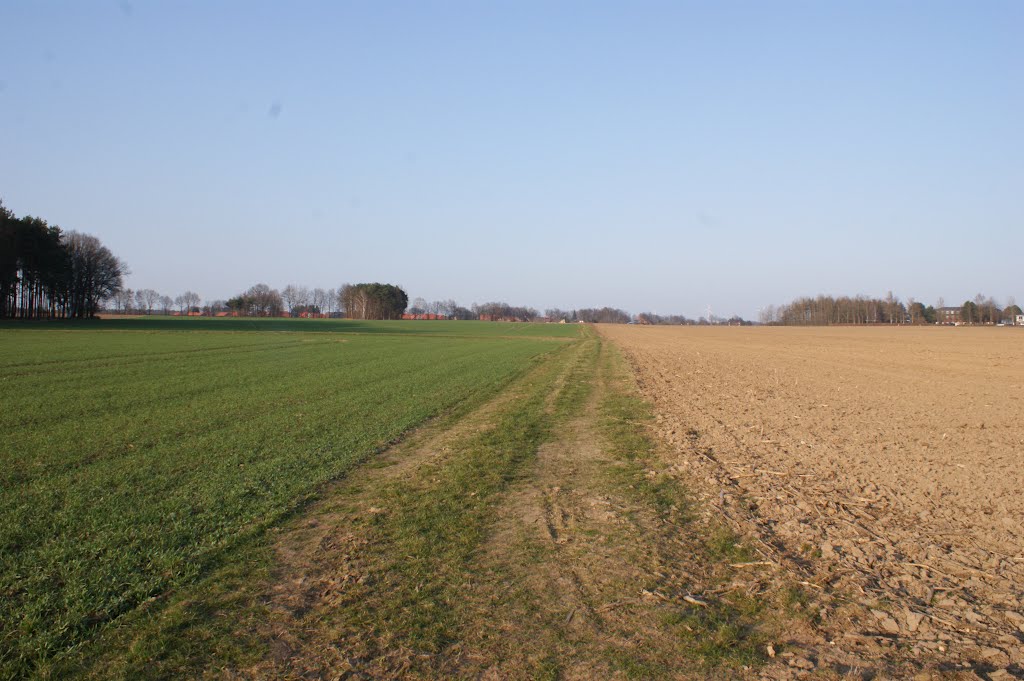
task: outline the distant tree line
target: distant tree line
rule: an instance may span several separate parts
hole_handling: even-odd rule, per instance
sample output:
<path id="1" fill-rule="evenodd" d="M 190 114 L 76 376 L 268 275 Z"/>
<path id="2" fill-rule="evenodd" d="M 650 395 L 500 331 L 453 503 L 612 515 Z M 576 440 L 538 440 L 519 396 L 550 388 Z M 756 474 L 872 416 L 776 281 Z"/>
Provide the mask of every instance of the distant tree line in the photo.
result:
<path id="1" fill-rule="evenodd" d="M 410 308 L 407 293 L 397 285 L 378 283 L 346 284 L 337 289 L 310 288 L 290 284 L 280 291 L 260 282 L 226 301 L 218 300 L 203 302 L 199 294 L 189 290 L 173 298 L 150 288 L 131 289 L 123 286 L 123 277 L 128 274 L 127 266 L 110 252 L 96 237 L 72 231 L 66 232 L 38 217 L 17 217 L 0 202 L 0 318 L 88 318 L 103 310 L 124 314 L 276 316 L 317 316 L 362 319 L 401 319 L 407 308 L 413 316 L 467 320 L 474 319 L 501 321 L 555 321 L 601 323 L 630 323 L 633 319 L 629 313 L 617 308 L 547 309 L 543 316 L 533 307 L 497 302 L 474 303 L 467 309 L 451 299 L 430 302 L 418 297 Z M 683 316 L 662 317 L 647 313 L 636 317 L 642 323 L 675 324 L 692 323 Z M 985 310 L 972 308 L 967 314 L 984 318 Z"/>
<path id="2" fill-rule="evenodd" d="M 102 302 L 120 290 L 128 267 L 94 236 L 73 231 L 66 232 L 38 217 L 26 216 L 18 218 L 0 202 L 0 318 L 40 319 L 45 318 L 87 318 L 96 315 Z"/>
<path id="3" fill-rule="evenodd" d="M 282 300 L 288 312 L 293 316 L 307 314 L 333 316 L 343 307 L 337 289 L 309 288 L 304 286 L 288 285 L 281 293 Z"/>
<path id="4" fill-rule="evenodd" d="M 595 323 L 628 323 L 634 319 L 628 312 L 617 308 L 604 307 L 602 308 L 586 308 L 570 310 L 564 310 L 557 308 L 550 308 L 545 310 L 545 317 L 551 321 L 557 321 Z"/>
<path id="5" fill-rule="evenodd" d="M 753 324 L 753 322 L 744 319 L 737 315 L 727 318 L 714 316 L 691 319 L 681 315 L 660 315 L 653 313 L 647 312 L 636 314 L 635 323 L 649 325 L 717 325 L 744 326 Z"/>
<path id="6" fill-rule="evenodd" d="M 408 304 L 408 296 L 402 288 L 389 284 L 374 283 L 344 284 L 338 289 L 309 288 L 290 284 L 280 291 L 260 282 L 224 303 L 226 310 L 237 316 L 275 317 L 284 315 L 297 316 L 349 317 L 355 319 L 400 319 Z"/>
<path id="7" fill-rule="evenodd" d="M 635 317 L 635 321 L 640 324 L 655 325 L 685 325 L 696 324 L 697 321 L 689 319 L 682 315 L 659 315 L 655 313 L 648 312 L 638 313 Z"/>
<path id="8" fill-rule="evenodd" d="M 471 309 L 461 306 L 454 300 L 449 299 L 445 300 L 427 301 L 421 297 L 418 297 L 412 301 L 411 306 L 407 309 L 407 313 L 414 315 L 422 315 L 429 314 L 436 315 L 450 319 L 461 320 L 469 320 L 478 318 L 478 314 L 475 314 Z"/>
<path id="9" fill-rule="evenodd" d="M 284 303 L 281 293 L 265 284 L 261 283 L 253 286 L 244 292 L 226 301 L 226 305 L 231 311 L 240 316 L 280 316 L 284 309 Z"/>
<path id="10" fill-rule="evenodd" d="M 885 299 L 873 298 L 862 296 L 851 297 L 845 296 L 837 298 L 831 296 L 821 295 L 813 298 L 807 297 L 799 298 L 788 304 L 763 308 L 760 314 L 762 323 L 789 325 L 879 324 L 893 324 L 902 323 L 907 314 L 906 306 L 890 293 Z"/>
<path id="11" fill-rule="evenodd" d="M 998 302 L 990 296 L 986 297 L 979 293 L 973 300 L 965 301 L 959 308 L 959 321 L 964 324 L 982 324 L 1015 323 L 1016 317 L 1022 314 L 1022 310 L 1016 303 L 1012 296 L 1008 298 L 1006 307 L 1001 308 Z"/>
<path id="12" fill-rule="evenodd" d="M 759 314 L 761 323 L 784 325 L 856 325 L 875 324 L 908 325 L 957 323 L 968 324 L 985 324 L 1014 323 L 1015 316 L 1022 313 L 1011 296 L 1006 307 L 1002 307 L 990 296 L 977 295 L 974 300 L 968 300 L 958 307 L 946 307 L 940 297 L 936 306 L 926 305 L 910 297 L 905 303 L 890 291 L 883 299 L 864 296 L 847 296 L 837 297 L 822 295 L 815 297 L 801 297 L 787 304 L 762 308 Z"/>
<path id="13" fill-rule="evenodd" d="M 480 304 L 474 303 L 470 308 L 475 318 L 490 321 L 535 321 L 539 316 L 538 311 L 531 307 L 515 306 L 502 302 L 488 302 Z"/>
<path id="14" fill-rule="evenodd" d="M 408 310 L 410 314 L 418 315 L 426 313 L 442 315 L 451 319 L 477 319 L 489 321 L 502 321 L 519 322 L 542 321 L 559 322 L 564 320 L 568 323 L 578 322 L 599 323 L 629 323 L 632 319 L 631 315 L 623 310 L 611 307 L 564 310 L 557 308 L 547 308 L 542 314 L 535 308 L 528 306 L 518 306 L 503 302 L 473 303 L 469 308 L 461 307 L 453 300 L 447 300 L 428 302 L 422 298 L 416 298 Z"/>
<path id="15" fill-rule="evenodd" d="M 142 314 L 147 315 L 160 314 L 169 315 L 176 310 L 178 314 L 210 313 L 213 306 L 220 308 L 224 306 L 222 301 L 207 303 L 204 307 L 200 307 L 201 301 L 200 295 L 192 291 L 188 291 L 174 298 L 160 293 L 152 289 L 140 289 L 122 288 L 109 297 L 106 311 L 121 314 Z"/>
<path id="16" fill-rule="evenodd" d="M 618 308 L 606 307 L 600 308 L 585 308 L 576 310 L 576 315 L 579 320 L 588 323 L 629 323 L 632 319 L 631 315 L 627 312 Z"/>

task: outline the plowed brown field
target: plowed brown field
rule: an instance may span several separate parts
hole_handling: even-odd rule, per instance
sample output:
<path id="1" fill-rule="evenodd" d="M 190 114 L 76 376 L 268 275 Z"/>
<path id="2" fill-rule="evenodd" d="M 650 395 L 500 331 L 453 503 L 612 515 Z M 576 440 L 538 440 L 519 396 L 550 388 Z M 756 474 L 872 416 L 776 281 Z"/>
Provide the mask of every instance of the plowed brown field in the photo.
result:
<path id="1" fill-rule="evenodd" d="M 779 571 L 806 584 L 821 600 L 814 626 L 825 653 L 872 665 L 886 659 L 932 660 L 926 667 L 1000 677 L 1021 674 L 1024 652 L 1024 330 L 1013 328 L 818 328 L 642 327 L 605 325 L 599 331 L 623 349 L 657 414 L 660 433 L 673 446 L 680 463 L 720 512 L 747 532 Z"/>

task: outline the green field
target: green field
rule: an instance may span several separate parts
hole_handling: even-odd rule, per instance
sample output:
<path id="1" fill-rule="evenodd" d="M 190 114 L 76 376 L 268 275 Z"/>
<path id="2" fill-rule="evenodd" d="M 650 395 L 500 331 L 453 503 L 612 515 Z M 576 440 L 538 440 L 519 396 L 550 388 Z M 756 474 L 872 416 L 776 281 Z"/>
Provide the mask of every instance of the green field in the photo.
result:
<path id="1" fill-rule="evenodd" d="M 255 541 L 312 500 L 324 486 L 428 418 L 490 398 L 516 377 L 588 333 L 576 326 L 458 322 L 357 322 L 326 320 L 168 319 L 164 318 L 51 324 L 7 324 L 0 326 L 0 426 L 4 434 L 0 457 L 0 677 L 32 675 L 68 653 L 77 653 L 118 618 L 154 599 L 196 583 L 233 560 L 239 548 Z"/>
<path id="2" fill-rule="evenodd" d="M 277 331 L 292 332 L 296 331 L 351 334 L 418 335 L 435 335 L 482 338 L 508 337 L 579 338 L 583 334 L 578 324 L 559 324 L 426 320 L 387 321 L 271 318 L 218 318 L 158 316 L 144 316 L 95 320 L 73 320 L 60 322 L 61 328 L 78 330 L 93 329 L 141 331 L 141 330 L 189 332 L 196 331 Z M 0 321 L 0 329 L 15 329 L 26 328 L 23 322 Z M 49 324 L 42 321 L 37 325 L 45 327 Z"/>

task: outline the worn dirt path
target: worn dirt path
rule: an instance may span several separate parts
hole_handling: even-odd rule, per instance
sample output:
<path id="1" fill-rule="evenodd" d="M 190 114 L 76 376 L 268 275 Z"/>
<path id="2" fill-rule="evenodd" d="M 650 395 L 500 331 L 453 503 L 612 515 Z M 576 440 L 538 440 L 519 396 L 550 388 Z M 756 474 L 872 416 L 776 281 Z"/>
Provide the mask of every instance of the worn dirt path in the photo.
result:
<path id="1" fill-rule="evenodd" d="M 659 433 L 674 450 L 679 465 L 702 481 L 705 498 L 764 547 L 793 577 L 814 585 L 824 595 L 818 630 L 823 639 L 880 670 L 900 659 L 920 660 L 923 668 L 953 673 L 961 670 L 986 678 L 1024 677 L 1024 505 L 1020 504 L 1024 469 L 1024 334 L 1018 329 L 916 329 L 658 328 L 606 326 L 600 332 L 624 349 L 647 398 L 655 404 Z"/>
<path id="2" fill-rule="evenodd" d="M 556 437 L 541 447 L 528 475 L 503 499 L 493 534 L 481 548 L 477 585 L 469 595 L 464 656 L 455 672 L 461 678 L 497 679 L 550 677 L 568 679 L 655 678 L 688 678 L 708 672 L 699 671 L 675 627 L 666 625 L 687 593 L 702 593 L 713 580 L 708 566 L 694 564 L 693 557 L 703 552 L 695 527 L 683 528 L 677 513 L 663 514 L 630 489 L 631 476 L 654 474 L 654 462 L 623 459 L 602 431 L 602 403 L 618 379 L 607 357 L 598 359 L 589 398 L 579 414 L 561 424 Z M 720 669 L 717 674 L 730 677 L 743 672 L 733 667 Z"/>
<path id="3" fill-rule="evenodd" d="M 336 486 L 319 505 L 280 533 L 274 577 L 264 593 L 269 617 L 257 634 L 266 642 L 267 654 L 257 666 L 227 673 L 234 678 L 453 678 L 514 679 L 742 678 L 803 676 L 815 667 L 814 653 L 781 636 L 808 626 L 799 595 L 777 596 L 745 566 L 759 558 L 715 519 L 708 523 L 696 512 L 679 471 L 644 435 L 648 418 L 626 368 L 607 345 L 594 340 L 576 345 L 567 361 L 543 366 L 464 419 L 425 428 Z M 501 450 L 511 416 L 521 427 L 524 413 L 544 424 L 544 434 L 530 451 L 511 450 L 490 459 L 488 449 Z M 766 657 L 769 642 L 778 647 L 777 659 Z"/>

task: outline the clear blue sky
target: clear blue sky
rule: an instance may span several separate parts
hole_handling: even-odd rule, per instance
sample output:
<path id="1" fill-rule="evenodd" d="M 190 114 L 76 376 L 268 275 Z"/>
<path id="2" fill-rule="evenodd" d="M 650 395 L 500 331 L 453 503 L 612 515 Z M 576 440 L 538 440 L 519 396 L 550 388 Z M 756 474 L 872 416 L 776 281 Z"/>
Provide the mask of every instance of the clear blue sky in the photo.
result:
<path id="1" fill-rule="evenodd" d="M 364 280 L 400 283 L 412 296 L 562 307 L 611 306 L 700 316 L 709 303 L 716 314 L 755 317 L 760 306 L 818 293 L 915 296 L 926 302 L 961 302 L 977 293 L 1024 296 L 1024 2 L 562 2 L 52 2 L 5 0 L 0 5 L 0 196 L 13 211 L 99 236 L 133 271 L 127 283 L 173 295 L 192 288 L 207 299 L 228 297 L 257 282 L 330 287 Z"/>

